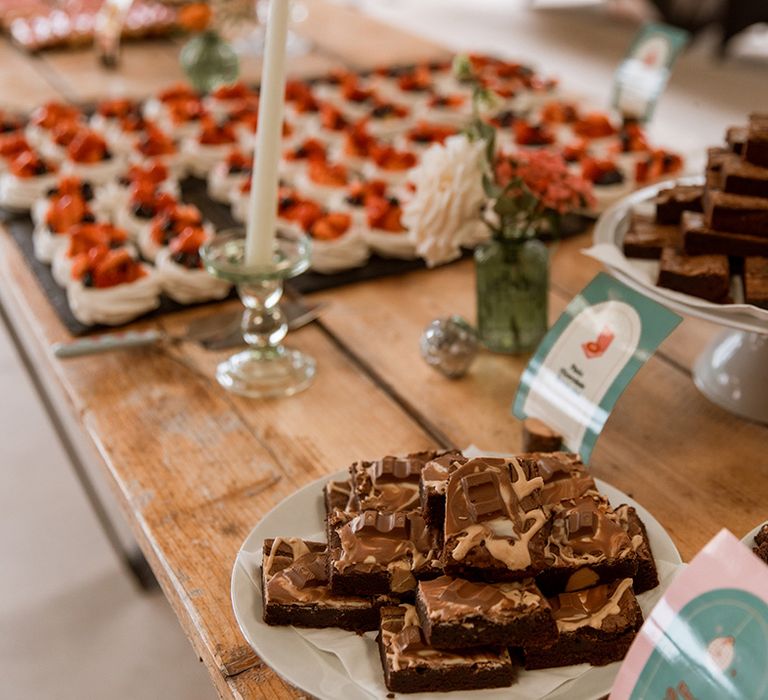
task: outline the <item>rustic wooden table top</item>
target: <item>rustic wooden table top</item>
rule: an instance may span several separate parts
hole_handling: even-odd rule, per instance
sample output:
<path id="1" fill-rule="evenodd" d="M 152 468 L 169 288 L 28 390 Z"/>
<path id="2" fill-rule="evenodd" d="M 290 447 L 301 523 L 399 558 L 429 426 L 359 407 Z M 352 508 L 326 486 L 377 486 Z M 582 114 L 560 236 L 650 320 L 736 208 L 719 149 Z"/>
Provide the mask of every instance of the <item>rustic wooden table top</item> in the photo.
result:
<path id="1" fill-rule="evenodd" d="M 51 356 L 50 344 L 68 337 L 9 236 L 2 231 L 0 245 L 3 304 L 41 382 L 100 455 L 104 474 L 192 645 L 222 697 L 294 697 L 300 695 L 261 663 L 239 633 L 230 605 L 229 582 L 234 557 L 244 537 L 265 512 L 298 487 L 358 459 L 437 446 L 465 446 L 472 443 L 490 450 L 518 450 L 521 430 L 509 410 L 526 359 L 482 353 L 465 379 L 449 382 L 419 359 L 418 338 L 429 319 L 454 312 L 474 318 L 474 278 L 470 261 L 314 295 L 332 303 L 320 321 L 291 335 L 289 343 L 317 357 L 319 370 L 313 388 L 291 400 L 256 402 L 227 394 L 215 383 L 214 367 L 227 353 L 211 353 L 190 342 L 60 362 Z M 736 418 L 706 401 L 693 386 L 690 369 L 694 358 L 718 328 L 687 318 L 643 368 L 618 403 L 593 454 L 593 473 L 627 492 L 655 514 L 687 560 L 724 525 L 740 536 L 765 517 L 768 500 L 768 429 Z M 90 52 L 53 53 L 31 58 L 0 42 L 0 103 L 25 109 L 54 96 L 86 101 L 111 92 L 142 96 L 182 77 L 177 61 L 178 43 L 125 46 L 122 71 L 116 75 L 99 68 Z M 360 69 L 386 62 L 404 62 L 446 55 L 442 48 L 382 25 L 344 6 L 315 1 L 302 31 L 316 43 L 312 54 L 293 63 L 294 73 L 315 73 L 341 63 Z M 552 258 L 551 318 L 598 272 L 598 264 L 578 253 L 590 240 L 588 233 L 555 246 Z M 186 312 L 138 326 L 179 330 L 206 309 Z M 245 79 L 258 78 L 256 61 L 244 64 Z"/>

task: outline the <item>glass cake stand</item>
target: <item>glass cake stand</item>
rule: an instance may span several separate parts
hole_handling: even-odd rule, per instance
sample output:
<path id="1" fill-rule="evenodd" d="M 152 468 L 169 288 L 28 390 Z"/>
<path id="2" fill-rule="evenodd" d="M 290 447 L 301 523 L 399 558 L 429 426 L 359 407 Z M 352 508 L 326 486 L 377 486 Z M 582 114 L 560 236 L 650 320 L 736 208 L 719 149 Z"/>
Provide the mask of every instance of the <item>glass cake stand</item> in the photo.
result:
<path id="1" fill-rule="evenodd" d="M 693 377 L 695 385 L 710 400 L 733 414 L 768 425 L 768 311 L 748 304 L 716 304 L 670 290 L 656 287 L 653 281 L 658 273 L 658 261 L 630 260 L 623 256 L 622 243 L 633 207 L 648 203 L 661 190 L 673 184 L 703 184 L 702 177 L 684 177 L 673 182 L 667 181 L 639 190 L 612 205 L 601 215 L 594 229 L 594 245 L 606 244 L 615 247 L 614 262 L 602 261 L 613 275 L 637 291 L 678 313 L 694 317 L 719 325 L 724 329 L 700 354 L 694 364 Z"/>

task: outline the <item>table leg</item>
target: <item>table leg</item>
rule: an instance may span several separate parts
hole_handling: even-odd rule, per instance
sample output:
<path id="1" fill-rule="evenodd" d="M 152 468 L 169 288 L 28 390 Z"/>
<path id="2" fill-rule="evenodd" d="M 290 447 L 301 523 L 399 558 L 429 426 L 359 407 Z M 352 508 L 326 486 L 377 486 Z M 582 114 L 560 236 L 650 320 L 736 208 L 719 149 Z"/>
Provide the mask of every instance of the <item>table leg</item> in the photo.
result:
<path id="1" fill-rule="evenodd" d="M 141 590 L 148 591 L 157 588 L 158 584 L 151 568 L 137 545 L 127 545 L 120 536 L 88 472 L 72 442 L 70 435 L 63 425 L 40 378 L 34 369 L 34 365 L 18 335 L 2 303 L 0 303 L 0 317 L 7 329 L 12 342 L 30 378 L 69 460 L 78 481 L 109 543 L 120 562 L 130 573 Z"/>

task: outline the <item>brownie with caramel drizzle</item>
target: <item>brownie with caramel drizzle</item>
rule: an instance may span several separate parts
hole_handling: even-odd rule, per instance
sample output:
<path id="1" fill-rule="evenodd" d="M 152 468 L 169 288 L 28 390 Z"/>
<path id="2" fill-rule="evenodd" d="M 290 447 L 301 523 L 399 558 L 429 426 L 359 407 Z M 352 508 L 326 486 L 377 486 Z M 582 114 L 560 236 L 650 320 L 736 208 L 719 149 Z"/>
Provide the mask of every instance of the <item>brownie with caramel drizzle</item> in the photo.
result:
<path id="1" fill-rule="evenodd" d="M 305 541 L 299 538 L 265 539 L 263 552 L 262 583 L 263 617 L 268 625 L 289 625 L 301 627 L 337 627 L 347 630 L 362 632 L 377 629 L 379 625 L 379 609 L 384 605 L 391 605 L 398 601 L 388 596 L 367 597 L 354 595 L 342 596 L 332 594 L 328 585 L 327 562 L 327 546 L 323 543 Z"/>

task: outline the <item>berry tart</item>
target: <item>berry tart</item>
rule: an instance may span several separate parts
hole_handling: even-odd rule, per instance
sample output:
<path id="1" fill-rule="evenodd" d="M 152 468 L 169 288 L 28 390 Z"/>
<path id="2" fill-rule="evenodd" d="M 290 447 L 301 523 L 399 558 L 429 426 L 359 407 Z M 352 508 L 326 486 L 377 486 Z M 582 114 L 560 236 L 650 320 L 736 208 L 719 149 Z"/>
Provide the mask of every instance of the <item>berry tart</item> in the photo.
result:
<path id="1" fill-rule="evenodd" d="M 378 140 L 368 132 L 366 122 L 362 121 L 349 126 L 344 133 L 341 143 L 333 150 L 333 159 L 344 163 L 350 168 L 361 171 L 370 157 L 374 148 L 380 145 Z"/>
<path id="2" fill-rule="evenodd" d="M 35 256 L 39 261 L 50 264 L 58 250 L 67 247 L 69 230 L 75 225 L 83 223 L 91 223 L 95 221 L 95 217 L 82 193 L 79 182 L 70 183 L 63 181 L 59 186 L 58 193 L 50 199 L 47 211 L 44 219 L 33 231 L 33 245 Z"/>
<path id="3" fill-rule="evenodd" d="M 117 177 L 124 167 L 124 161 L 111 152 L 103 136 L 92 130 L 82 129 L 76 134 L 67 147 L 63 169 L 95 184 L 103 184 Z"/>
<path id="4" fill-rule="evenodd" d="M 0 135 L 0 174 L 8 170 L 11 161 L 20 154 L 24 152 L 33 150 L 23 133 L 19 132 L 13 132 Z"/>
<path id="5" fill-rule="evenodd" d="M 319 158 L 309 159 L 305 170 L 296 175 L 293 181 L 303 194 L 324 203 L 336 201 L 342 196 L 346 187 L 351 180 L 351 175 L 349 169 L 341 163 L 333 163 Z"/>
<path id="6" fill-rule="evenodd" d="M 66 159 L 68 146 L 74 139 L 84 128 L 82 122 L 72 121 L 66 121 L 53 127 L 49 134 L 49 138 L 42 143 L 39 150 L 42 156 L 59 164 Z"/>
<path id="7" fill-rule="evenodd" d="M 232 149 L 227 155 L 225 159 L 218 162 L 210 169 L 207 179 L 207 191 L 209 196 L 216 201 L 226 203 L 230 202 L 230 193 L 238 188 L 248 179 L 252 171 L 252 155 L 246 155 L 238 149 Z"/>
<path id="8" fill-rule="evenodd" d="M 211 237 L 204 227 L 191 225 L 185 228 L 178 235 L 171 239 L 168 245 L 160 250 L 155 261 L 156 268 L 163 290 L 169 297 L 182 304 L 188 304 L 226 297 L 230 292 L 231 284 L 208 273 L 203 267 L 199 252 L 200 247 Z"/>
<path id="9" fill-rule="evenodd" d="M 383 257 L 405 259 L 414 259 L 416 255 L 415 246 L 402 222 L 402 213 L 400 200 L 396 197 L 391 197 L 373 195 L 366 197 L 365 210 L 367 227 L 362 230 L 363 238 L 372 250 Z"/>
<path id="10" fill-rule="evenodd" d="M 37 199 L 43 195 L 55 182 L 57 175 L 57 165 L 42 158 L 34 151 L 28 150 L 20 153 L 11 160 L 6 171 L 0 177 L 0 205 L 8 209 L 19 211 L 28 211 Z"/>
<path id="11" fill-rule="evenodd" d="M 401 186 L 405 184 L 410 170 L 418 164 L 418 158 L 412 151 L 399 150 L 389 145 L 375 145 L 371 150 L 369 158 L 363 169 L 365 176 L 371 179 L 378 179 L 386 181 L 391 186 Z"/>
<path id="12" fill-rule="evenodd" d="M 581 176 L 593 184 L 593 193 L 595 198 L 597 211 L 601 211 L 611 204 L 627 194 L 632 190 L 632 181 L 615 160 L 608 158 L 598 158 L 587 156 L 581 160 Z"/>
<path id="13" fill-rule="evenodd" d="M 66 288 L 72 279 L 73 262 L 80 255 L 96 247 L 101 246 L 111 249 L 127 248 L 134 255 L 135 250 L 128 241 L 127 234 L 123 230 L 103 222 L 101 223 L 86 223 L 76 224 L 71 227 L 67 236 L 67 245 L 58 249 L 54 255 L 52 262 L 52 273 L 55 280 L 60 286 Z"/>
<path id="14" fill-rule="evenodd" d="M 217 118 L 222 118 L 227 116 L 232 110 L 240 107 L 243 103 L 251 102 L 258 106 L 258 92 L 250 88 L 242 81 L 220 86 L 213 90 L 209 95 L 204 98 L 203 103 L 207 110 Z"/>
<path id="15" fill-rule="evenodd" d="M 40 148 L 50 141 L 52 130 L 57 126 L 70 121 L 83 122 L 83 116 L 78 108 L 60 102 L 52 101 L 41 106 L 33 111 L 25 130 L 28 141 L 33 147 Z"/>
<path id="16" fill-rule="evenodd" d="M 246 150 L 252 150 L 254 146 L 256 133 L 258 122 L 258 101 L 255 97 L 250 100 L 242 101 L 230 109 L 225 117 L 224 123 L 233 129 L 240 147 Z M 290 125 L 284 120 L 283 129 L 283 134 L 290 133 L 291 129 Z"/>
<path id="17" fill-rule="evenodd" d="M 153 181 L 141 179 L 132 183 L 128 189 L 128 195 L 124 202 L 114 210 L 113 219 L 116 225 L 124 229 L 132 240 L 141 240 L 142 236 L 151 225 L 154 218 L 167 209 L 175 206 L 178 202 L 172 194 L 162 191 Z"/>
<path id="18" fill-rule="evenodd" d="M 316 160 L 325 161 L 327 157 L 327 150 L 325 144 L 317 138 L 312 137 L 299 142 L 288 149 L 284 150 L 280 165 L 280 174 L 290 180 L 294 179 L 301 173 L 305 171 L 309 162 Z"/>
<path id="19" fill-rule="evenodd" d="M 94 194 L 94 190 L 90 183 L 72 175 L 62 175 L 45 193 L 43 197 L 38 198 L 32 207 L 30 213 L 33 223 L 37 226 L 45 225 L 47 215 L 52 205 L 63 196 L 79 197 L 95 211 L 99 208 Z"/>
<path id="20" fill-rule="evenodd" d="M 189 86 L 183 83 L 179 83 L 170 86 L 145 102 L 142 109 L 143 115 L 150 120 L 156 120 L 169 116 L 169 106 L 177 102 L 198 99 L 198 94 Z"/>
<path id="21" fill-rule="evenodd" d="M 169 244 L 172 239 L 178 235 L 188 226 L 204 228 L 209 237 L 215 234 L 210 222 L 204 222 L 201 212 L 196 206 L 189 204 L 176 204 L 161 211 L 152 221 L 151 225 L 141 230 L 138 243 L 142 256 L 147 260 L 154 262 L 159 252 Z"/>
<path id="22" fill-rule="evenodd" d="M 148 160 L 162 163 L 167 167 L 174 178 L 178 179 L 186 175 L 186 162 L 175 141 L 165 132 L 154 124 L 148 123 L 145 129 L 140 135 L 131 151 L 130 158 L 132 162 L 145 164 Z"/>
<path id="23" fill-rule="evenodd" d="M 96 203 L 96 209 L 114 219 L 119 211 L 125 206 L 129 199 L 133 188 L 138 183 L 149 183 L 153 188 L 169 194 L 178 199 L 180 195 L 180 190 L 177 180 L 173 178 L 167 166 L 160 161 L 147 160 L 143 163 L 131 165 L 125 174 L 120 177 L 97 188 L 95 193 Z"/>
<path id="24" fill-rule="evenodd" d="M 406 132 L 396 139 L 395 144 L 400 148 L 406 150 L 425 150 L 436 143 L 443 144 L 447 138 L 456 134 L 458 130 L 453 126 L 445 124 L 439 124 L 431 122 L 420 121 L 405 131 Z"/>
<path id="25" fill-rule="evenodd" d="M 428 98 L 426 106 L 429 115 L 429 119 L 437 123 L 450 125 L 461 127 L 465 125 L 471 114 L 471 99 L 465 94 L 455 92 L 453 93 L 433 94 Z"/>
<path id="26" fill-rule="evenodd" d="M 376 98 L 371 107 L 364 117 L 369 133 L 375 137 L 387 137 L 402 131 L 411 123 L 410 116 L 411 111 L 407 106 L 391 101 L 385 101 Z"/>
<path id="27" fill-rule="evenodd" d="M 180 140 L 197 136 L 208 113 L 203 104 L 198 98 L 188 98 L 167 103 L 165 114 L 160 116 L 157 121 L 159 126 L 175 138 Z"/>
<path id="28" fill-rule="evenodd" d="M 70 281 L 67 287 L 67 296 L 70 308 L 76 319 L 84 324 L 120 325 L 158 307 L 160 302 L 160 285 L 159 276 L 153 268 L 135 259 L 127 248 L 111 249 L 105 246 L 96 246 L 73 258 Z"/>
<path id="29" fill-rule="evenodd" d="M 123 121 L 128 118 L 135 118 L 140 117 L 140 108 L 136 101 L 126 98 L 117 98 L 102 101 L 97 104 L 96 110 L 90 119 L 90 127 L 95 130 L 101 133 L 109 140 L 116 131 L 119 132 Z"/>
<path id="30" fill-rule="evenodd" d="M 228 124 L 219 124 L 211 118 L 204 118 L 201 122 L 200 132 L 195 136 L 187 139 L 183 142 L 182 148 L 189 172 L 200 178 L 205 178 L 210 169 L 228 153 L 233 148 L 239 144 L 234 127 Z"/>

